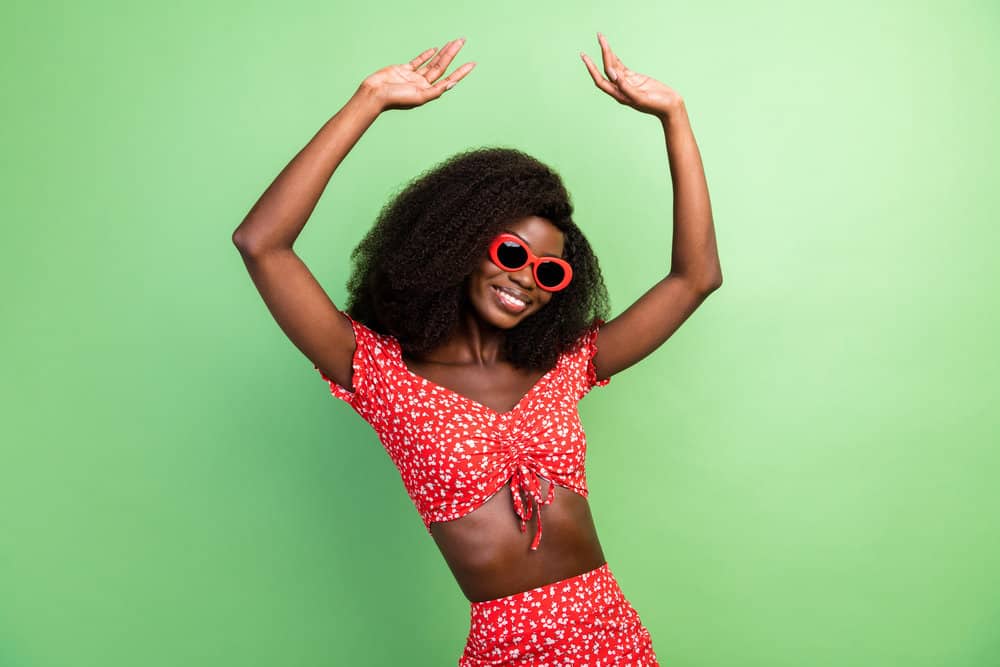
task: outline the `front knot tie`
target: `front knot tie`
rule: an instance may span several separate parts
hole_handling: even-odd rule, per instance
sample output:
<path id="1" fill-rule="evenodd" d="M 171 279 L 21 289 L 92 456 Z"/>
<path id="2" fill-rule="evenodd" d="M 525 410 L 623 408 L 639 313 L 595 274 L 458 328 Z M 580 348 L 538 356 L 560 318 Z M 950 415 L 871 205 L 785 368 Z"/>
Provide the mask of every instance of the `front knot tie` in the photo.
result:
<path id="1" fill-rule="evenodd" d="M 510 486 L 515 510 L 521 521 L 520 529 L 522 533 L 526 531 L 527 521 L 531 519 L 534 510 L 529 502 L 526 507 L 522 499 L 522 492 L 535 500 L 534 504 L 537 509 L 537 530 L 531 545 L 531 550 L 537 550 L 542 533 L 541 512 L 541 505 L 550 504 L 554 498 L 554 484 L 550 481 L 547 495 L 545 500 L 541 500 L 540 481 L 536 473 L 522 462 L 516 468 L 511 478 Z"/>

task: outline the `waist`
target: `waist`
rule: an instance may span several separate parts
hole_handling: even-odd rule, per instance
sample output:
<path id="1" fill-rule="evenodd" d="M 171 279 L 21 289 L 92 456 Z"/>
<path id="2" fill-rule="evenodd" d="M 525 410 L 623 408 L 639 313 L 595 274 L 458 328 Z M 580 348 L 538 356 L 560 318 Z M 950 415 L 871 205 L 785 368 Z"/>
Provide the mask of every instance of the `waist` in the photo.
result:
<path id="1" fill-rule="evenodd" d="M 587 499 L 566 488 L 556 485 L 551 503 L 544 506 L 544 537 L 536 551 L 530 548 L 537 527 L 534 519 L 528 522 L 527 531 L 521 532 L 521 520 L 512 508 L 509 483 L 473 512 L 456 520 L 431 524 L 431 533 L 464 594 L 470 602 L 490 600 L 525 591 L 586 572 L 601 566 L 605 561 Z M 547 494 L 548 480 L 542 480 L 542 491 Z"/>

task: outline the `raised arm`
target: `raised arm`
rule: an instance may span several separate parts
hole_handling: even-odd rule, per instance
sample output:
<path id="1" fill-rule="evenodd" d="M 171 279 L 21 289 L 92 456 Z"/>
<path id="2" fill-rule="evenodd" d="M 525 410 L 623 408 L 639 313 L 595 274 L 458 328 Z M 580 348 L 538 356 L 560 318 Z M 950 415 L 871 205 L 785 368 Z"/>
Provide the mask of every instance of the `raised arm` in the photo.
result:
<path id="1" fill-rule="evenodd" d="M 596 340 L 598 351 L 593 359 L 598 379 L 604 379 L 634 364 L 651 353 L 666 341 L 708 296 L 722 284 L 722 274 L 717 249 L 708 189 L 699 151 L 695 141 L 683 100 L 676 92 L 656 80 L 628 69 L 611 50 L 603 36 L 599 34 L 605 69 L 609 79 L 605 79 L 585 54 L 581 55 L 596 85 L 621 103 L 658 117 L 664 132 L 674 194 L 672 259 L 669 273 L 622 313 L 602 326 Z"/>
<path id="2" fill-rule="evenodd" d="M 409 109 L 439 97 L 473 68 L 467 63 L 436 83 L 463 44 L 463 40 L 454 40 L 441 49 L 428 61 L 436 49 L 428 49 L 409 62 L 384 68 L 366 78 L 345 106 L 332 117 L 281 172 L 256 203 L 232 235 L 232 241 L 239 250 L 250 276 L 277 323 L 297 348 L 329 377 L 345 388 L 352 388 L 352 359 L 356 346 L 352 328 L 292 248 L 336 168 L 379 114 L 390 109 Z"/>

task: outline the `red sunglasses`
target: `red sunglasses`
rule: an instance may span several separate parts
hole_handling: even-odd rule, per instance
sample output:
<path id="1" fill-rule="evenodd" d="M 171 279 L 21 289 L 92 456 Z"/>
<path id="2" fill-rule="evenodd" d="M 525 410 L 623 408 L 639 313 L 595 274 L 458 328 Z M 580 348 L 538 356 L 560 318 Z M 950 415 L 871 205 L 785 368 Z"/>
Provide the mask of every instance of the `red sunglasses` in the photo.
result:
<path id="1" fill-rule="evenodd" d="M 560 258 L 535 256 L 519 237 L 508 233 L 502 233 L 492 241 L 489 250 L 490 257 L 494 264 L 505 271 L 510 272 L 518 271 L 528 264 L 532 264 L 533 273 L 536 284 L 543 290 L 551 292 L 562 290 L 570 283 L 572 276 L 572 269 L 569 263 Z"/>

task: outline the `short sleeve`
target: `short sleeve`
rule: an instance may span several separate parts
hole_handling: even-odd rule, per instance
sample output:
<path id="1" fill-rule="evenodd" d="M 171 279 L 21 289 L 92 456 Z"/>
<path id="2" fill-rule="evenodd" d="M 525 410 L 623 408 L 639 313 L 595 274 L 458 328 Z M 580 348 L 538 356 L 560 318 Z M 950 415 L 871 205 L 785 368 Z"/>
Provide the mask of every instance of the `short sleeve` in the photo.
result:
<path id="1" fill-rule="evenodd" d="M 610 377 L 598 381 L 595 367 L 593 363 L 593 359 L 597 352 L 596 341 L 600 326 L 605 322 L 598 318 L 579 338 L 573 347 L 569 359 L 569 366 L 576 390 L 577 397 L 581 399 L 595 386 L 604 386 L 609 383 Z"/>
<path id="2" fill-rule="evenodd" d="M 587 384 L 586 389 L 588 390 L 595 386 L 603 387 L 609 383 L 611 378 L 609 377 L 602 380 L 597 379 L 595 367 L 593 363 L 593 358 L 597 352 L 596 341 L 600 326 L 604 325 L 604 320 L 598 318 L 584 336 L 583 352 L 586 364 L 586 378 Z"/>
<path id="3" fill-rule="evenodd" d="M 327 383 L 333 396 L 343 400 L 358 410 L 377 382 L 377 376 L 382 365 L 381 359 L 386 353 L 385 337 L 377 333 L 365 325 L 351 318 L 346 312 L 341 312 L 350 322 L 355 336 L 356 346 L 352 361 L 353 375 L 352 380 L 353 390 L 343 387 L 327 376 L 314 363 L 314 368 Z"/>

